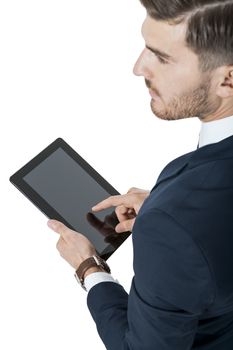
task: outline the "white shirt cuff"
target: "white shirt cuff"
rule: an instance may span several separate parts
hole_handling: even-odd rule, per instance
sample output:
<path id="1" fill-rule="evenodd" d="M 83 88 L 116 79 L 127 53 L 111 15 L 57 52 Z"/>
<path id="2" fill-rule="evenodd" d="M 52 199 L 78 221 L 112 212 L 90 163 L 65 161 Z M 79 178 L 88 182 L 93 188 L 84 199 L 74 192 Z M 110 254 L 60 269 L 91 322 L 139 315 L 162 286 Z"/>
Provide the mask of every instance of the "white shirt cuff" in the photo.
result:
<path id="1" fill-rule="evenodd" d="M 111 282 L 118 283 L 119 285 L 119 281 L 114 279 L 111 274 L 110 274 L 106 272 L 94 272 L 85 277 L 84 284 L 87 290 L 88 293 L 92 287 L 97 284 L 103 282 Z"/>

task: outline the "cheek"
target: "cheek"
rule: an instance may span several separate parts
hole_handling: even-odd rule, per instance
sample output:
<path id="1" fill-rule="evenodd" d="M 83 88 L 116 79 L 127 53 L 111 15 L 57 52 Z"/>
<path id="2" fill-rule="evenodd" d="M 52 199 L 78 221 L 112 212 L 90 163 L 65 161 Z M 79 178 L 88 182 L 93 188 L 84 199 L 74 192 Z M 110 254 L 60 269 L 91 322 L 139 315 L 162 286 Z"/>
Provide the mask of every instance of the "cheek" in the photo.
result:
<path id="1" fill-rule="evenodd" d="M 192 55 L 191 57 L 185 57 L 183 62 L 179 63 L 176 68 L 175 72 L 176 78 L 180 85 L 183 90 L 185 89 L 188 90 L 188 88 L 196 87 L 199 83 L 202 78 L 202 77 L 198 68 L 198 65 L 197 58 L 193 59 Z"/>
<path id="2" fill-rule="evenodd" d="M 164 101 L 168 101 L 175 96 L 180 96 L 185 93 L 189 91 L 194 89 L 198 85 L 199 79 L 199 73 L 194 71 L 192 67 L 185 67 L 184 65 L 178 66 L 179 65 L 174 66 L 170 65 L 170 67 L 165 68 L 159 82 L 158 89 L 164 99 Z"/>
<path id="3" fill-rule="evenodd" d="M 167 71 L 163 73 L 160 79 L 156 79 L 155 82 L 155 88 L 157 89 L 160 96 L 164 102 L 165 103 L 169 101 L 175 94 L 179 94 L 180 89 L 180 85 L 181 84 L 177 83 L 178 79 L 174 74 L 168 71 Z"/>
<path id="4" fill-rule="evenodd" d="M 164 64 L 158 63 L 154 70 L 154 78 L 152 84 L 153 87 L 158 90 L 159 94 L 162 96 L 166 95 L 171 91 L 176 91 L 178 87 L 176 82 L 180 81 L 181 77 L 181 72 L 177 71 L 173 65 L 169 64 Z"/>

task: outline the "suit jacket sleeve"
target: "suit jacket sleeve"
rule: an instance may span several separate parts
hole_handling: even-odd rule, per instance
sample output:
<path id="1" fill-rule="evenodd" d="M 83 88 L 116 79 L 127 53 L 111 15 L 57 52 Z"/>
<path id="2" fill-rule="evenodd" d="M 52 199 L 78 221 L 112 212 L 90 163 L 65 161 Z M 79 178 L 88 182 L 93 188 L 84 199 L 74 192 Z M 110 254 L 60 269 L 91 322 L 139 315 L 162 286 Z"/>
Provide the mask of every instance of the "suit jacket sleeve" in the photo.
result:
<path id="1" fill-rule="evenodd" d="M 134 274 L 129 296 L 121 285 L 110 282 L 100 283 L 92 288 L 88 293 L 87 304 L 96 325 L 98 332 L 107 349 L 112 350 L 190 350 L 197 330 L 199 316 L 210 306 L 214 299 L 214 293 L 213 282 L 208 265 L 200 249 L 188 233 L 173 217 L 158 209 L 153 208 L 137 217 L 132 231 L 134 254 Z"/>

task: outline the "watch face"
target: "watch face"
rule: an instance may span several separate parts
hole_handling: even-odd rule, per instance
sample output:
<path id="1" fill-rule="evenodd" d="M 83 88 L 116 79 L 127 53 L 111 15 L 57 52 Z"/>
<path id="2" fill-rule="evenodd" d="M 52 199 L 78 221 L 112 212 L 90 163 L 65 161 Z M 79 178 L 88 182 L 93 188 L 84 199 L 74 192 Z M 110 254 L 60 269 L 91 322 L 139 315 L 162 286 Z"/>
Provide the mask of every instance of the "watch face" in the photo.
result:
<path id="1" fill-rule="evenodd" d="M 98 259 L 102 267 L 108 272 L 110 272 L 110 269 L 105 260 L 104 260 L 100 257 L 98 257 Z"/>
<path id="2" fill-rule="evenodd" d="M 104 265 L 105 262 L 101 257 L 97 256 L 96 257 L 99 263 L 103 268 L 105 264 Z"/>
<path id="3" fill-rule="evenodd" d="M 99 265 L 103 267 L 105 266 L 103 266 L 103 262 L 104 262 L 102 258 L 97 255 L 93 256 L 93 257 L 95 261 L 97 266 Z"/>
<path id="4" fill-rule="evenodd" d="M 81 284 L 81 282 L 76 272 L 74 275 L 78 283 Z"/>
<path id="5" fill-rule="evenodd" d="M 76 272 L 74 275 L 79 285 L 85 290 L 86 290 L 86 289 L 83 283 L 82 284 L 77 274 Z"/>

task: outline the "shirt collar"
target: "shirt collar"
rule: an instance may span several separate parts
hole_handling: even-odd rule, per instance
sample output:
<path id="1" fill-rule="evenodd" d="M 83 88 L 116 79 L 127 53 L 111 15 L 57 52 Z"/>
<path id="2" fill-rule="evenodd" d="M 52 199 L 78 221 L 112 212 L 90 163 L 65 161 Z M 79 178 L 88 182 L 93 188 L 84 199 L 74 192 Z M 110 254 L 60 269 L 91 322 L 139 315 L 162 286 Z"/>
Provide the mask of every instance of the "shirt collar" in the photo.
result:
<path id="1" fill-rule="evenodd" d="M 209 144 L 218 142 L 228 137 L 233 135 L 233 114 L 232 116 L 226 117 L 221 119 L 208 122 L 202 122 L 201 127 L 201 129 L 199 135 L 199 148 L 201 147 Z"/>

